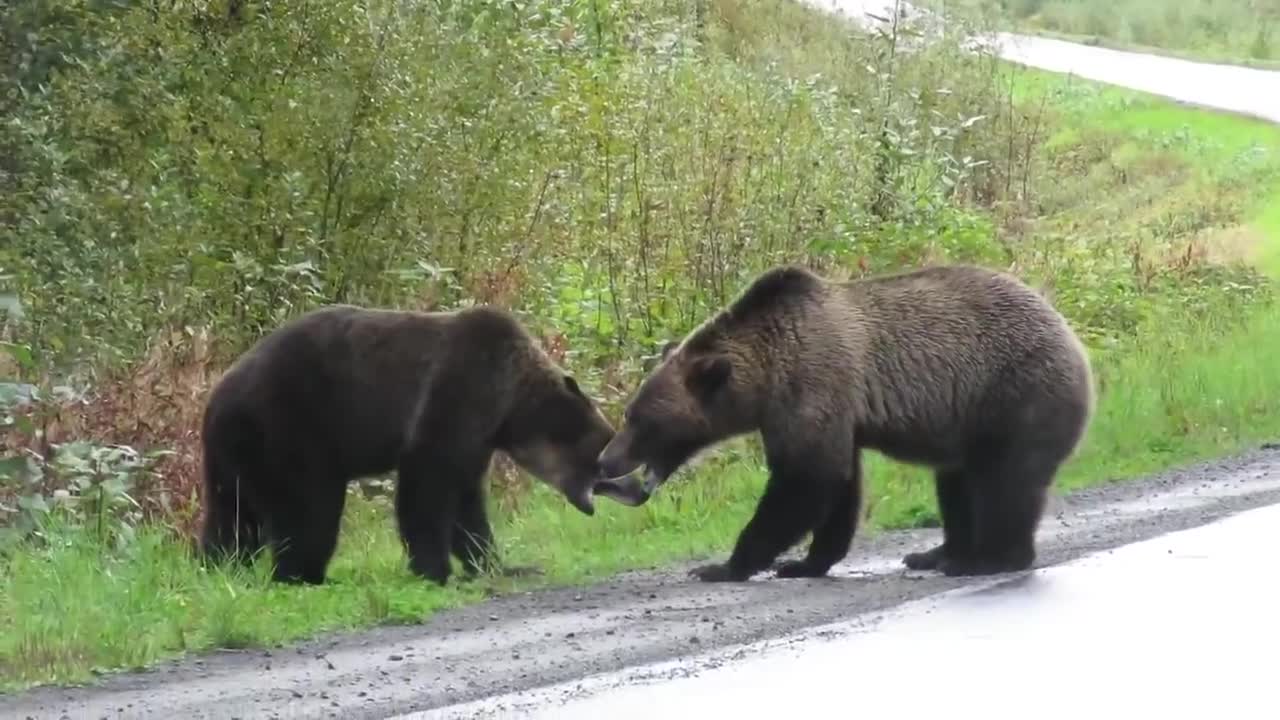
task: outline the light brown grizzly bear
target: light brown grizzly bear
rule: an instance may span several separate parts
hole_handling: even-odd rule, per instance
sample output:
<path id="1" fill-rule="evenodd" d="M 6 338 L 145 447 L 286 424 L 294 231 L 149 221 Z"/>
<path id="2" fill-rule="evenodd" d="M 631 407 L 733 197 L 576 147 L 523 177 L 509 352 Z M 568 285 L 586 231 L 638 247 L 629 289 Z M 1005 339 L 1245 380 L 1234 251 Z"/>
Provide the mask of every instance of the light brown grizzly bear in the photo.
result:
<path id="1" fill-rule="evenodd" d="M 206 558 L 247 557 L 265 546 L 273 551 L 277 582 L 321 584 L 337 541 L 347 484 L 351 479 L 397 470 L 395 511 L 412 572 L 443 585 L 451 573 L 450 554 L 457 556 L 470 576 L 494 564 L 492 531 L 486 514 L 483 480 L 495 450 L 504 451 L 520 466 L 557 489 L 581 512 L 593 514 L 593 492 L 634 504 L 626 484 L 602 480 L 596 460 L 615 430 L 573 378 L 557 367 L 511 313 L 489 306 L 434 313 L 371 309 L 342 305 L 317 309 L 292 320 L 260 340 L 225 373 L 209 396 L 203 421 L 205 520 L 198 548 Z"/>
<path id="2" fill-rule="evenodd" d="M 740 581 L 769 568 L 776 558 L 812 531 L 806 557 L 776 566 L 779 577 L 821 577 L 847 554 L 861 514 L 861 449 L 875 449 L 894 459 L 933 468 L 943 528 L 942 544 L 903 559 L 910 569 L 936 569 L 948 575 L 989 574 L 1030 568 L 1036 557 L 1034 538 L 1049 488 L 1059 466 L 1075 452 L 1094 410 L 1094 386 L 1087 353 L 1062 316 L 1040 295 L 1011 275 L 968 265 L 950 265 L 838 283 L 798 267 L 777 267 L 761 275 L 731 304 L 677 344 L 672 343 L 625 408 L 624 423 L 599 458 L 606 477 L 621 477 L 644 466 L 647 492 L 652 492 L 696 453 L 730 437 L 760 431 L 770 475 L 762 499 L 726 563 L 703 566 L 693 572 L 704 581 Z"/>

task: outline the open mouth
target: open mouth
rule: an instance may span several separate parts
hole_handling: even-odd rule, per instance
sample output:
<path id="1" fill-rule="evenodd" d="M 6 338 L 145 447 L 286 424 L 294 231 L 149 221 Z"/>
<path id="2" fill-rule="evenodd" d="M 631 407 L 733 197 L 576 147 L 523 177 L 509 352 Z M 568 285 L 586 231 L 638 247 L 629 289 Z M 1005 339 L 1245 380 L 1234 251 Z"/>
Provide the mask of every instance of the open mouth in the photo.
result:
<path id="1" fill-rule="evenodd" d="M 597 482 L 593 489 L 595 494 L 611 498 L 615 501 L 627 506 L 634 507 L 642 505 L 649 499 L 652 489 L 645 480 L 634 474 L 630 474 L 619 478 L 604 479 Z"/>
<path id="2" fill-rule="evenodd" d="M 651 466 L 645 465 L 637 469 L 643 472 L 634 471 L 618 478 L 608 478 L 597 483 L 595 490 L 598 494 L 606 495 L 625 504 L 634 505 L 643 504 L 666 480 L 668 475 L 655 469 Z"/>
<path id="3" fill-rule="evenodd" d="M 661 472 L 648 465 L 644 466 L 643 480 L 641 486 L 646 495 L 650 495 L 658 489 L 661 485 L 665 483 L 669 475 L 668 473 Z"/>
<path id="4" fill-rule="evenodd" d="M 636 507 L 643 505 L 650 497 L 660 482 L 655 474 L 647 473 L 643 476 L 634 472 L 617 478 L 600 478 L 576 494 L 569 494 L 568 499 L 574 507 L 584 514 L 590 516 L 595 514 L 594 501 L 595 496 L 607 497 L 625 506 Z"/>
<path id="5" fill-rule="evenodd" d="M 597 495 L 609 498 L 627 507 L 638 507 L 647 502 L 658 487 L 662 485 L 666 477 L 650 467 L 643 465 L 643 473 L 634 471 L 618 477 L 600 479 L 586 492 L 578 505 L 580 510 L 588 514 L 593 514 L 592 496 Z"/>

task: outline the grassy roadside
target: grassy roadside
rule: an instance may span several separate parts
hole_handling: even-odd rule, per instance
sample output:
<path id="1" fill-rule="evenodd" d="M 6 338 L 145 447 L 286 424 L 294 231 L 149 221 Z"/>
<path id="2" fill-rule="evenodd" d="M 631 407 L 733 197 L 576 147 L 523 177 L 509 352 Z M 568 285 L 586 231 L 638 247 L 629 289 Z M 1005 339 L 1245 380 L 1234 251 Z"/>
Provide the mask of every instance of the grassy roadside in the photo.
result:
<path id="1" fill-rule="evenodd" d="M 1183 60 L 1240 66 L 1262 70 L 1280 70 L 1280 59 L 1260 59 L 1243 56 L 1230 50 L 1212 51 L 1189 49 L 1178 50 L 1154 46 L 1137 42 L 1120 40 L 1104 35 L 1066 32 L 1047 29 L 1039 24 L 1024 22 L 1010 25 L 1007 30 L 1053 39 L 1100 47 L 1112 50 L 1134 52 Z"/>
<path id="2" fill-rule="evenodd" d="M 1178 266 L 1182 252 L 1256 262 L 1280 272 L 1280 130 L 1258 122 L 1182 108 L 1158 99 L 1019 69 L 1012 90 L 1026 112 L 1019 122 L 1039 123 L 1037 149 L 1026 158 L 1027 191 L 983 213 L 1030 276 L 1048 287 L 1064 310 L 1090 327 L 1108 313 L 1107 325 L 1129 328 L 1126 338 L 1093 338 L 1101 392 L 1098 412 L 1085 445 L 1062 479 L 1063 488 L 1083 487 L 1233 450 L 1280 434 L 1280 378 L 1269 370 L 1280 345 L 1280 313 L 1206 270 Z M 8 690 L 38 682 L 84 681 L 94 670 L 136 667 L 183 650 L 277 643 L 321 632 L 388 622 L 414 622 L 437 610 L 480 600 L 489 593 L 549 583 L 570 583 L 726 550 L 754 506 L 764 479 L 758 460 L 747 446 L 724 449 L 642 509 L 632 511 L 602 500 L 597 517 L 583 518 L 541 487 L 519 500 L 502 499 L 497 530 L 504 550 L 514 561 L 540 564 L 548 573 L 542 582 L 491 580 L 439 590 L 409 577 L 383 501 L 351 497 L 330 585 L 320 588 L 283 588 L 266 583 L 265 566 L 248 573 L 198 571 L 164 530 L 146 527 L 122 552 L 109 551 L 86 534 L 47 528 L 48 545 L 9 556 L 0 570 L 0 682 Z M 933 523 L 936 515 L 926 474 L 873 458 L 867 467 L 870 531 Z M 1138 284 L 1098 297 L 1095 284 L 1063 282 L 1054 272 L 1087 273 L 1110 253 L 1133 256 Z M 1008 176 L 1017 182 L 1012 152 Z"/>
<path id="3" fill-rule="evenodd" d="M 1266 0 L 1190 0 L 1175 3 L 1152 0 L 922 0 L 921 5 L 930 9 L 983 14 L 1008 30 L 1117 49 L 1195 60 L 1240 65 L 1262 69 L 1280 69 L 1280 6 Z"/>

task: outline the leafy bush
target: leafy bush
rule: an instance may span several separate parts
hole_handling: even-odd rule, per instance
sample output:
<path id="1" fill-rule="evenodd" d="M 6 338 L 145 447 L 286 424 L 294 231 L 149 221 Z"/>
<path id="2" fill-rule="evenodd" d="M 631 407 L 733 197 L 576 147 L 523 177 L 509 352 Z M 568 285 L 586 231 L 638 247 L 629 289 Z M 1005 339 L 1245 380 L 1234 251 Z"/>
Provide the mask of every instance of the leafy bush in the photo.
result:
<path id="1" fill-rule="evenodd" d="M 1124 227 L 1117 238 L 1036 221 L 1060 197 L 1068 208 L 1075 200 L 1040 151 L 1056 118 L 1043 106 L 1021 105 L 993 57 L 960 51 L 955 36 L 907 51 L 908 25 L 874 35 L 850 33 L 791 0 L 450 2 L 200 3 L 159 6 L 83 0 L 59 5 L 10 4 L 0 11 L 11 45 L 0 150 L 7 192 L 0 196 L 0 266 L 26 312 L 5 329 L 27 357 L 14 379 L 44 387 L 73 386 L 80 400 L 50 408 L 40 438 L 18 432 L 12 445 L 43 459 L 48 447 L 76 440 L 174 451 L 156 462 L 142 505 L 163 515 L 193 499 L 199 460 L 195 432 L 205 391 L 229 358 L 289 316 L 326 302 L 443 309 L 484 301 L 515 308 L 553 352 L 609 404 L 623 397 L 660 341 L 687 331 L 767 266 L 797 261 L 836 275 L 879 272 L 943 259 L 1009 266 L 1051 291 L 1091 343 L 1116 344 L 1188 286 L 1219 294 L 1263 285 L 1231 268 L 1239 283 L 1183 284 L 1167 260 L 1176 231 Z M 1048 162 L 1105 148 L 1104 139 L 1062 144 Z"/>
<path id="2" fill-rule="evenodd" d="M 82 5 L 76 20 L 84 38 L 71 63 L 25 94 L 9 127 L 20 173 L 6 209 L 9 239 L 5 262 L 18 276 L 38 351 L 53 360 L 131 361 L 168 327 L 209 326 L 230 352 L 297 311 L 326 301 L 440 307 L 478 300 L 513 305 L 574 337 L 574 348 L 616 359 L 690 325 L 752 274 L 778 261 L 866 256 L 911 263 L 932 245 L 932 230 L 975 224 L 947 200 L 970 181 L 993 142 L 990 119 L 1001 114 L 983 58 L 965 59 L 946 46 L 892 60 L 893 41 L 826 36 L 839 63 L 799 81 L 765 51 L 749 48 L 733 18 L 797 12 L 778 2 L 715 2 L 719 21 L 701 32 L 683 3 L 469 2 L 405 7 L 392 3 L 272 4 L 228 19 L 213 2 L 202 11 Z M 944 61 L 952 72 L 945 83 L 936 78 Z"/>
<path id="3" fill-rule="evenodd" d="M 105 548 L 119 548 L 132 542 L 136 525 L 143 519 L 142 507 L 133 493 L 147 490 L 154 477 L 150 469 L 154 460 L 170 453 L 165 449 L 142 454 L 127 446 L 102 445 L 82 440 L 60 444 L 50 443 L 37 425 L 43 417 L 76 400 L 68 387 L 54 387 L 54 398 L 46 399 L 37 386 L 0 379 L 0 430 L 6 438 L 25 437 L 36 440 L 15 452 L 6 450 L 0 457 L 0 552 L 28 539 L 49 540 L 45 530 L 53 519 L 60 532 L 84 531 Z M 170 497 L 162 491 L 154 496 L 166 511 L 171 508 Z M 20 349 L 10 344 L 9 352 Z"/>

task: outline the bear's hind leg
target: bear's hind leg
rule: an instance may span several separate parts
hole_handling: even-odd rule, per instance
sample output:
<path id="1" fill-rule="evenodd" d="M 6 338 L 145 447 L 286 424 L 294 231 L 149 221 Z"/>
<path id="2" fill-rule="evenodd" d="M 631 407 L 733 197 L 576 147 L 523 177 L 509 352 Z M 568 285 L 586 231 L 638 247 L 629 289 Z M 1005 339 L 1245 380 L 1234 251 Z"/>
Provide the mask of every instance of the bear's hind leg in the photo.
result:
<path id="1" fill-rule="evenodd" d="M 781 563 L 776 570 L 778 578 L 812 578 L 825 576 L 833 566 L 847 555 L 858 527 L 862 486 L 860 455 L 856 452 L 852 465 L 852 476 L 849 481 L 835 488 L 832 503 L 825 519 L 815 530 L 806 555 L 803 559 Z"/>
<path id="2" fill-rule="evenodd" d="M 242 564 L 249 564 L 261 547 L 261 542 L 257 519 L 246 497 L 235 486 L 230 489 L 218 489 L 208 494 L 206 501 L 209 505 L 201 532 L 199 547 L 203 556 L 216 564 L 232 559 Z"/>
<path id="3" fill-rule="evenodd" d="M 242 564 L 250 564 L 261 547 L 259 520 L 252 508 L 248 489 L 256 486 L 262 476 L 260 459 L 242 451 L 238 456 L 231 450 L 222 446 L 225 442 L 218 433 L 218 428 L 212 428 L 205 440 L 204 450 L 205 476 L 202 482 L 204 492 L 205 514 L 197 547 L 202 558 L 217 564 L 233 559 Z"/>
<path id="4" fill-rule="evenodd" d="M 275 473 L 276 480 L 285 480 L 258 498 L 267 519 L 265 530 L 274 555 L 273 580 L 284 583 L 320 585 L 325 582 L 327 567 L 336 548 L 347 488 L 341 479 L 295 468 L 291 470 L 277 469 Z M 308 488 L 306 495 L 285 493 L 284 488 Z"/>
<path id="5" fill-rule="evenodd" d="M 913 570 L 935 570 L 948 559 L 954 559 L 962 564 L 972 556 L 974 537 L 972 481 L 962 470 L 940 470 L 935 473 L 936 494 L 942 526 L 943 542 L 929 550 L 907 554 L 903 559 L 904 565 Z"/>
<path id="6" fill-rule="evenodd" d="M 1036 558 L 1035 538 L 1057 463 L 1030 449 L 1014 449 L 1005 457 L 980 471 L 980 481 L 972 484 L 974 543 L 971 557 L 946 557 L 937 569 L 948 575 L 984 575 L 1021 571 L 1031 568 Z"/>

